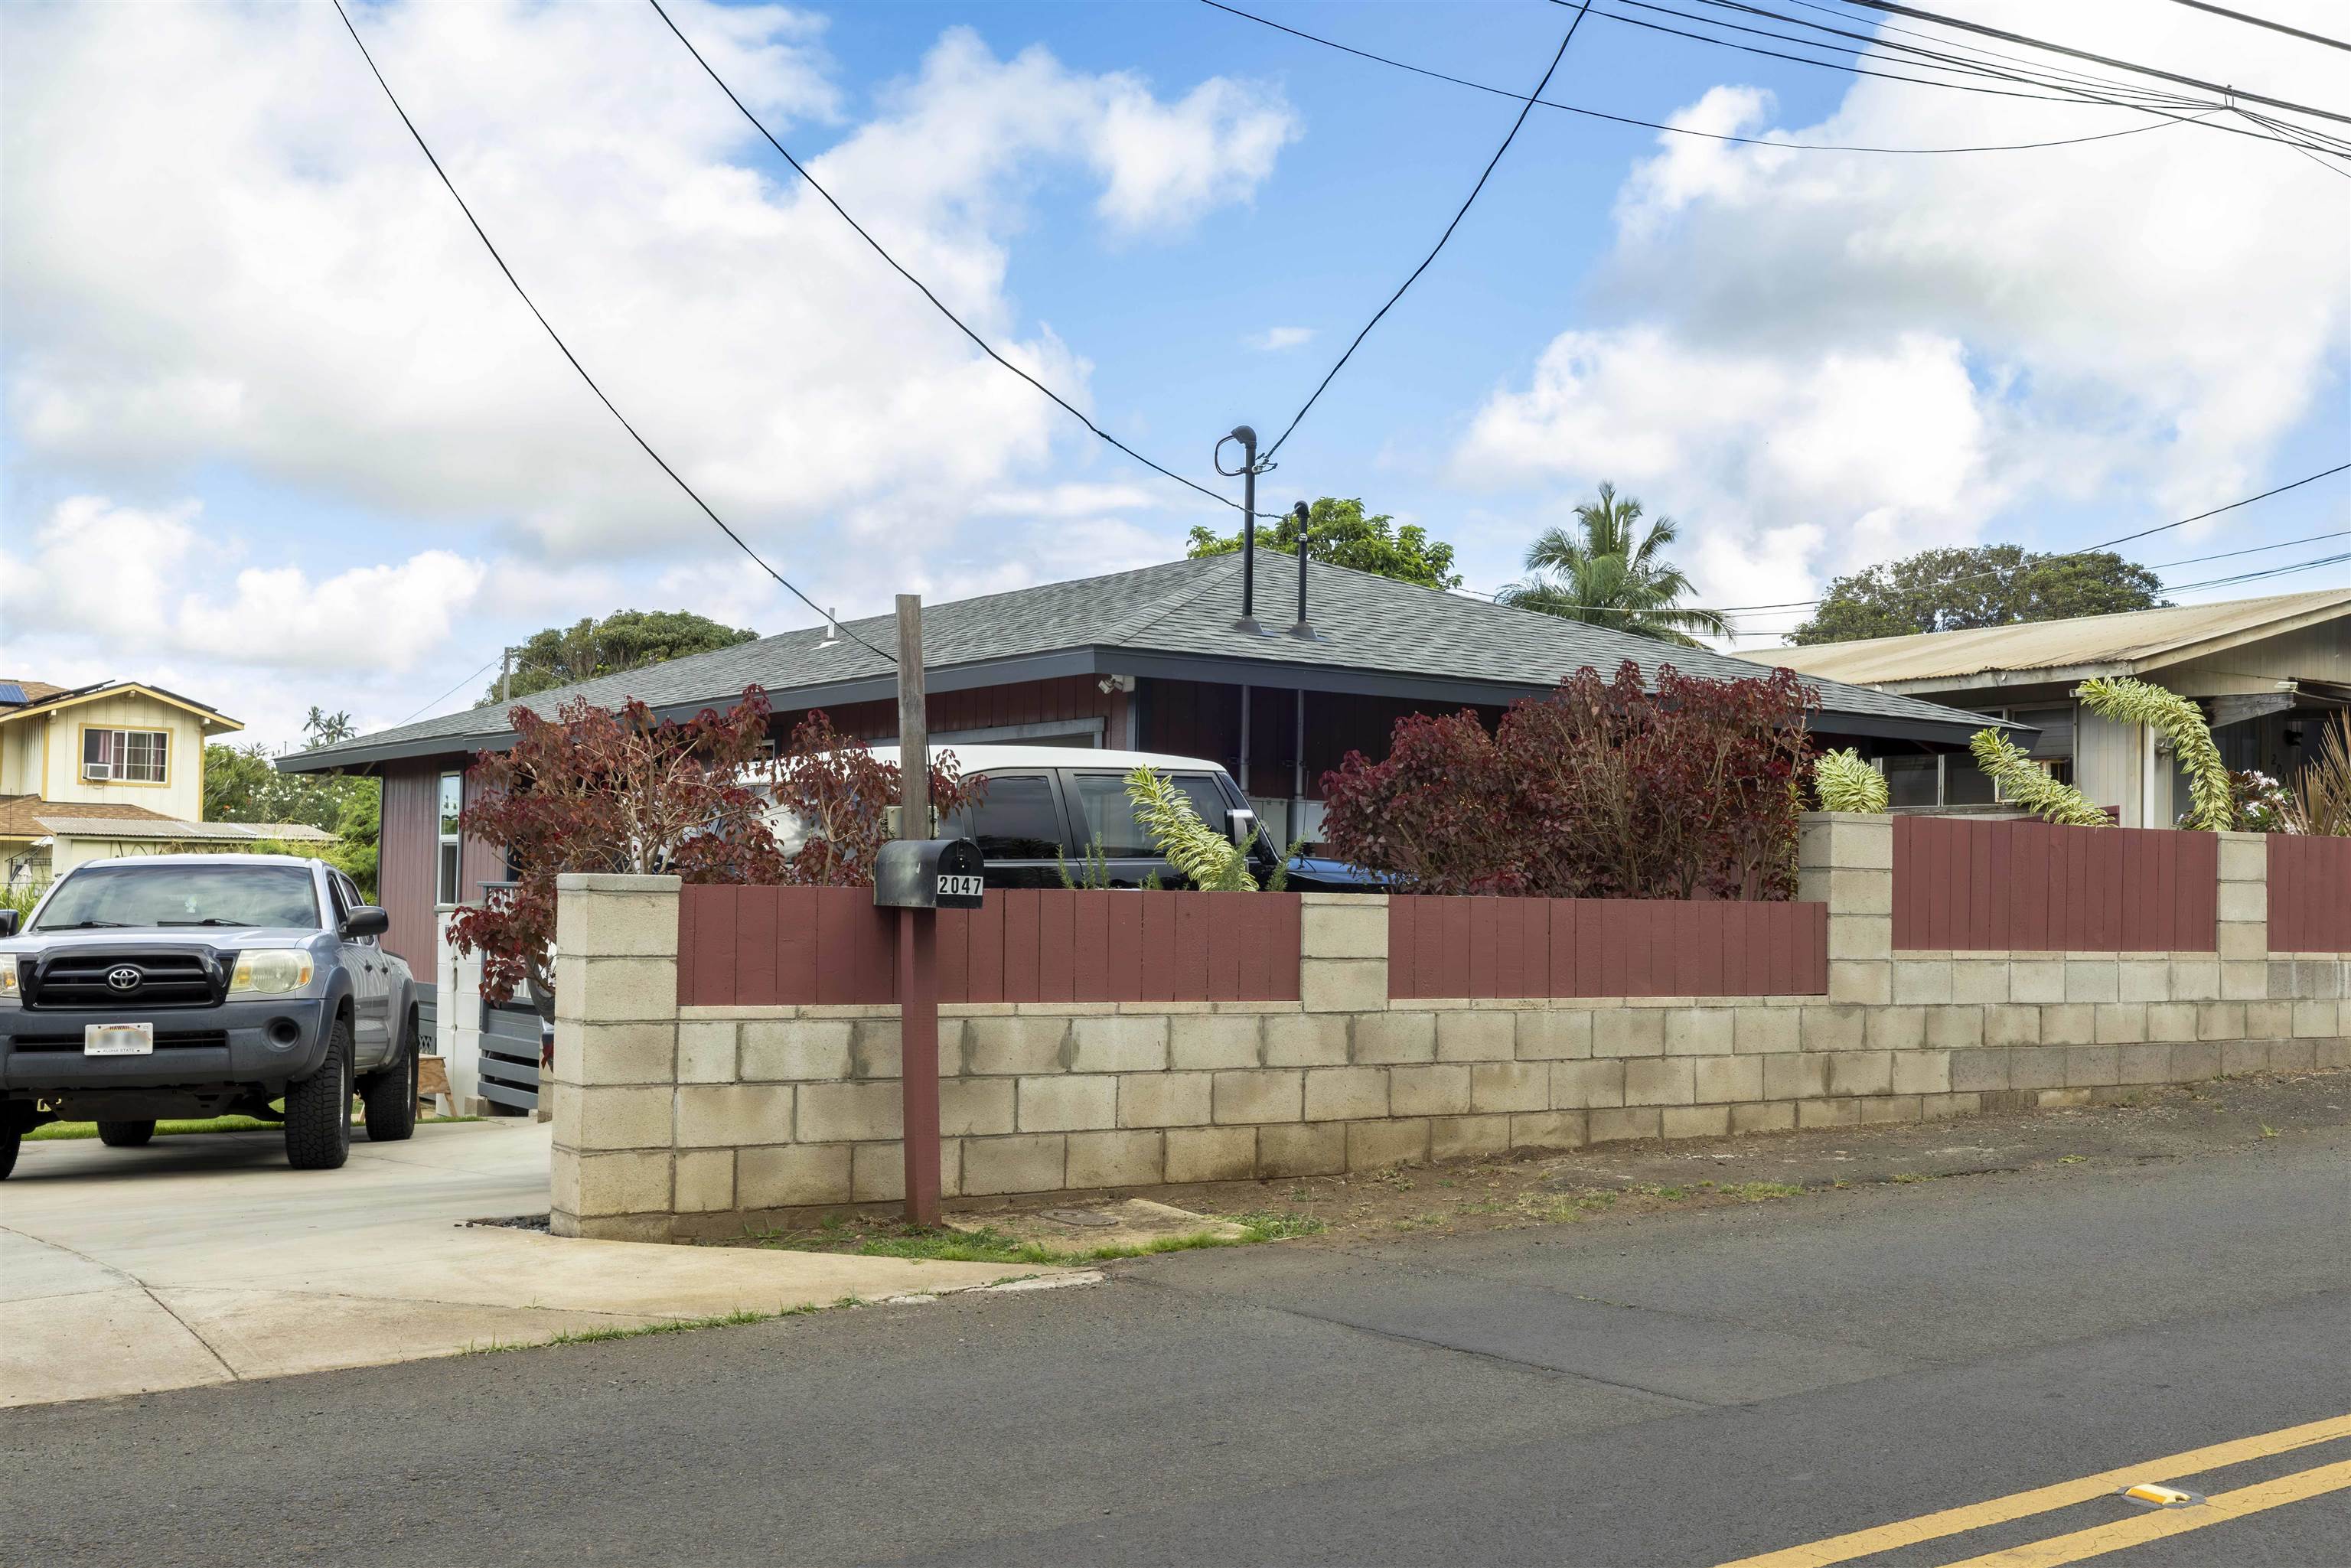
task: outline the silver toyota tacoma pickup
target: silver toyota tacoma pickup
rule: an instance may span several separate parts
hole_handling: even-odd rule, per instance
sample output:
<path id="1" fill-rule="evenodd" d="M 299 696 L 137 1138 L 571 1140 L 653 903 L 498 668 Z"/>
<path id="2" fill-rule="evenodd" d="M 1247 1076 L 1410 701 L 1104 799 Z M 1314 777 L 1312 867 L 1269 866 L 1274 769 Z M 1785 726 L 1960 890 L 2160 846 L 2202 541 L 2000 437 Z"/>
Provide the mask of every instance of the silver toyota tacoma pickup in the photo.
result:
<path id="1" fill-rule="evenodd" d="M 104 1143 L 122 1148 L 146 1144 L 159 1119 L 243 1113 L 282 1122 L 288 1164 L 297 1168 L 339 1168 L 348 1157 L 353 1091 L 361 1097 L 371 1141 L 406 1139 L 414 1130 L 419 1011 L 408 964 L 380 947 L 387 914 L 363 902 L 350 878 L 319 861 L 255 855 L 162 855 L 90 862 L 62 874 L 20 924 L 16 911 L 0 909 L 0 1178 L 13 1169 L 24 1134 L 53 1119 L 95 1121 Z"/>

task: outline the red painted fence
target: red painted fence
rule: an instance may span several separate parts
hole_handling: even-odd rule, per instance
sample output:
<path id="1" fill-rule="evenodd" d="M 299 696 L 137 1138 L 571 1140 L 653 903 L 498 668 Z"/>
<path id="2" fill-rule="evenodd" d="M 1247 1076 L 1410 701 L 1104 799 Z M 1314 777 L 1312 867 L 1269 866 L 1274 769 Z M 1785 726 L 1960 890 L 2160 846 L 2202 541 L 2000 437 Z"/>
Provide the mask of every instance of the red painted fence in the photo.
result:
<path id="1" fill-rule="evenodd" d="M 2214 951 L 2217 946 L 2218 839 L 2212 833 L 2166 830 L 2062 827 L 2035 821 L 1896 817 L 1893 823 L 1893 947 L 1897 950 Z"/>
<path id="2" fill-rule="evenodd" d="M 2299 837 L 2274 834 L 2268 836 L 2268 946 L 2273 952 L 2351 952 L 2351 839 Z"/>
<path id="3" fill-rule="evenodd" d="M 990 889 L 982 910 L 942 912 L 937 917 L 940 999 L 944 1002 L 1220 1000 L 1296 1000 L 1299 997 L 1301 900 L 1295 894 Z M 677 998 L 681 1005 L 874 1004 L 895 1001 L 895 911 L 876 910 L 869 888 L 689 885 L 681 890 Z"/>
<path id="4" fill-rule="evenodd" d="M 1389 991 L 1392 998 L 1813 995 L 1826 991 L 1826 905 L 1816 904 L 1395 895 L 1389 904 Z"/>

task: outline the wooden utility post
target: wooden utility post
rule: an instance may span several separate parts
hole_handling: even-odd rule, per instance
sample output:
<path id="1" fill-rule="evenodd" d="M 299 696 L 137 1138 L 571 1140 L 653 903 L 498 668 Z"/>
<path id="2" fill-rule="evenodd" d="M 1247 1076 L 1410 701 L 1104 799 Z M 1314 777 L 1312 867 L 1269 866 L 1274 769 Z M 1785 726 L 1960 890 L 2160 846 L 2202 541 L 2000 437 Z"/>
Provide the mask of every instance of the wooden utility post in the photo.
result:
<path id="1" fill-rule="evenodd" d="M 935 909 L 898 908 L 897 987 L 901 1013 L 903 1136 L 905 1217 L 911 1224 L 935 1228 L 941 1220 L 941 1162 Z M 921 602 L 919 594 L 896 596 L 899 733 L 902 792 L 899 838 L 921 841 L 932 837 Z"/>

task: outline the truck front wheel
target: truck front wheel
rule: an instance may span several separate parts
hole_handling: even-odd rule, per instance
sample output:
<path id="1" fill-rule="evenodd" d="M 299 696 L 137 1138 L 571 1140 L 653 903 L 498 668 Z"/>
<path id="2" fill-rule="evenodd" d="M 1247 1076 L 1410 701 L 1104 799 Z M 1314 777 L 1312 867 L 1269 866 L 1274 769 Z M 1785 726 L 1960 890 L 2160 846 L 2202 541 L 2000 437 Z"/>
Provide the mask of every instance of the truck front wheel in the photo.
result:
<path id="1" fill-rule="evenodd" d="M 339 1018 L 334 1026 L 326 1060 L 310 1078 L 288 1086 L 285 1098 L 284 1138 L 289 1165 L 295 1169 L 334 1169 L 347 1161 L 350 1141 L 350 1113 L 352 1094 L 350 1028 L 347 1020 Z"/>
<path id="2" fill-rule="evenodd" d="M 97 1123 L 98 1134 L 102 1144 L 113 1147 L 136 1147 L 147 1145 L 153 1135 L 157 1124 L 154 1119 L 100 1121 Z"/>
<path id="3" fill-rule="evenodd" d="M 19 1153 L 22 1137 L 22 1131 L 15 1125 L 0 1126 L 0 1180 L 5 1180 L 13 1169 Z"/>

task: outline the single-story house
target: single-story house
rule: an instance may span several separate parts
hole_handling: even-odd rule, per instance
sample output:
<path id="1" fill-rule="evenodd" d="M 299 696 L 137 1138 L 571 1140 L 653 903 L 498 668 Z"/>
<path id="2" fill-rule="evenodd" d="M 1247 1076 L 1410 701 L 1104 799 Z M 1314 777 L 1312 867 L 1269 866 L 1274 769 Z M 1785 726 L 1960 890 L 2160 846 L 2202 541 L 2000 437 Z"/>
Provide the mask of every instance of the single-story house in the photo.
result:
<path id="1" fill-rule="evenodd" d="M 1207 758 L 1229 767 L 1280 841 L 1317 836 L 1322 775 L 1352 750 L 1384 757 L 1395 719 L 1414 712 L 1477 709 L 1490 724 L 1511 701 L 1542 695 L 1583 665 L 1611 673 L 1628 657 L 1652 676 L 1660 664 L 1711 678 L 1752 676 L 1753 666 L 1725 657 L 1320 563 L 1310 569 L 1307 636 L 1294 629 L 1295 565 L 1284 556 L 1260 561 L 1258 631 L 1240 629 L 1242 559 L 1224 554 L 925 607 L 923 632 L 932 741 L 1100 746 Z M 435 906 L 473 900 L 505 873 L 499 848 L 462 839 L 457 825 L 472 756 L 512 743 L 504 709 L 485 706 L 280 758 L 284 770 L 372 772 L 384 779 L 380 886 L 393 924 L 385 943 L 423 975 L 436 961 Z M 894 648 L 893 620 L 881 616 L 836 627 L 811 627 L 523 698 L 543 715 L 576 695 L 608 706 L 638 696 L 660 714 L 681 716 L 729 702 L 753 683 L 768 692 L 778 741 L 809 710 L 824 709 L 841 728 L 876 743 L 896 738 L 895 670 L 863 645 Z M 1961 748 L 1982 719 L 1931 701 L 1824 681 L 1816 727 L 1825 743 L 1905 754 Z"/>
<path id="2" fill-rule="evenodd" d="M 2110 722 L 2083 708 L 2071 693 L 2091 676 L 2130 676 L 2198 700 L 2227 766 L 2290 780 L 2314 748 L 2319 726 L 2351 706 L 2351 588 L 2064 620 L 1750 652 L 1741 657 L 1894 695 L 1922 698 L 2033 727 L 2032 757 L 2052 773 L 2117 812 L 2124 826 L 2169 826 L 2187 809 L 2188 783 L 2166 741 L 2146 726 Z M 1996 806 L 1994 786 L 1965 755 L 1923 747 L 1882 757 L 1896 809 L 1959 809 Z"/>
<path id="3" fill-rule="evenodd" d="M 37 886 L 84 861 L 129 854 L 247 848 L 259 839 L 300 843 L 331 841 L 331 836 L 306 824 L 206 822 L 203 820 L 204 746 L 213 737 L 238 731 L 242 724 L 201 703 L 145 683 L 111 681 L 69 688 L 33 680 L 0 681 L 0 876 L 8 887 Z"/>

